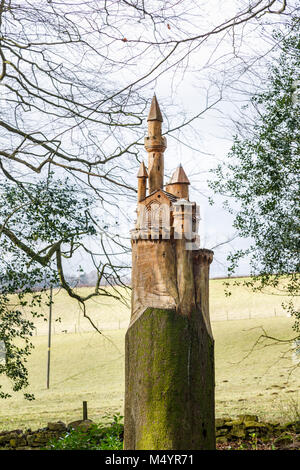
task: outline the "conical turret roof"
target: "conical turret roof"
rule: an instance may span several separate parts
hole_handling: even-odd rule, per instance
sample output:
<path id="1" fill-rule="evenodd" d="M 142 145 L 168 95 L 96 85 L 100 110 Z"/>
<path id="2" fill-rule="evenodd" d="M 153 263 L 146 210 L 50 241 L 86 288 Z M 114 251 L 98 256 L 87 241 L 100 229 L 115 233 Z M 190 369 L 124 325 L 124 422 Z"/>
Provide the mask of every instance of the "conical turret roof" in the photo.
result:
<path id="1" fill-rule="evenodd" d="M 181 164 L 180 164 L 174 172 L 168 184 L 175 184 L 179 183 L 190 184 L 190 182 Z"/>
<path id="2" fill-rule="evenodd" d="M 158 121 L 163 122 L 163 120 L 159 105 L 155 93 L 152 99 L 152 100 L 148 117 L 147 121 Z"/>
<path id="3" fill-rule="evenodd" d="M 142 178 L 143 177 L 148 178 L 148 173 L 144 163 L 145 162 L 141 162 L 137 176 L 138 178 Z"/>

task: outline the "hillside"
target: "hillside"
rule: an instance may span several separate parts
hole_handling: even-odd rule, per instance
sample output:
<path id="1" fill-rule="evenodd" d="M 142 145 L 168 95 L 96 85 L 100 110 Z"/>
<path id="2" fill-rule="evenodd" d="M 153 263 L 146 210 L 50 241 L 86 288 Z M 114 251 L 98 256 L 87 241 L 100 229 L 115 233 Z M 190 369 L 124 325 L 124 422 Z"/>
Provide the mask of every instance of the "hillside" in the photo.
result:
<path id="1" fill-rule="evenodd" d="M 73 334 L 62 334 L 53 336 L 51 363 L 51 383 L 50 390 L 46 390 L 47 336 L 38 336 L 33 338 L 35 349 L 29 359 L 28 365 L 30 373 L 30 392 L 35 392 L 36 400 L 27 403 L 19 392 L 13 399 L 1 401 L 0 418 L 0 430 L 5 428 L 28 427 L 36 428 L 45 425 L 48 421 L 59 419 L 68 422 L 81 417 L 82 400 L 88 400 L 89 415 L 91 419 L 98 420 L 107 413 L 123 412 L 124 386 L 124 345 L 125 329 L 111 331 L 107 331 L 105 336 L 90 332 Z M 242 413 L 254 413 L 267 420 L 280 420 L 284 422 L 295 418 L 298 406 L 299 411 L 300 367 L 290 375 L 291 367 L 296 366 L 286 344 L 280 344 L 260 347 L 248 355 L 255 342 L 261 333 L 262 326 L 271 334 L 283 338 L 292 337 L 292 319 L 278 318 L 212 322 L 215 341 L 216 385 L 216 415 L 220 417 L 226 415 L 235 416 Z"/>
<path id="2" fill-rule="evenodd" d="M 230 281 L 232 286 L 231 289 L 232 295 L 228 297 L 224 296 L 224 279 L 215 279 L 210 281 L 210 314 L 212 321 L 262 318 L 286 315 L 281 304 L 287 299 L 281 295 L 273 295 L 270 293 L 253 293 L 249 288 L 238 286 L 233 286 L 234 280 Z M 87 313 L 101 330 L 110 330 L 122 328 L 127 328 L 130 316 L 130 289 L 119 289 L 124 297 L 125 305 L 109 297 L 102 296 L 90 299 L 87 304 Z M 53 319 L 62 318 L 61 322 L 53 321 L 53 332 L 57 333 L 62 331 L 70 333 L 87 331 L 91 331 L 92 327 L 87 319 L 84 319 L 77 301 L 70 298 L 66 292 L 61 290 L 55 289 L 53 299 Z M 47 334 L 48 328 L 47 324 L 42 317 L 35 320 L 38 335 L 43 334 Z M 78 289 L 83 296 L 93 291 L 91 287 L 82 287 Z M 48 317 L 48 307 L 44 306 L 43 311 L 47 320 Z M 27 316 L 26 309 L 23 314 Z M 108 288 L 108 292 L 111 292 L 111 288 Z"/>

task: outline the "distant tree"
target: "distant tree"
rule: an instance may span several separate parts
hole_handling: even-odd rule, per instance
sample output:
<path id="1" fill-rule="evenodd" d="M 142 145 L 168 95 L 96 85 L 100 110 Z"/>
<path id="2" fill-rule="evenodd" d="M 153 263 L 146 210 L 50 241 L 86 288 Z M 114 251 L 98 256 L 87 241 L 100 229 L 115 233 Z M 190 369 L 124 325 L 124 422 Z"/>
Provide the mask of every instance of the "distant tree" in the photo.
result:
<path id="1" fill-rule="evenodd" d="M 71 256 L 82 243 L 85 236 L 93 237 L 96 233 L 96 221 L 88 216 L 92 206 L 91 198 L 86 196 L 67 181 L 53 180 L 51 173 L 45 181 L 40 181 L 36 184 L 28 185 L 24 188 L 10 183 L 0 184 L 0 218 L 5 221 L 0 230 L 5 236 L 1 236 L 0 255 L 0 339 L 2 347 L 2 360 L 0 360 L 0 376 L 6 375 L 11 385 L 4 390 L 0 384 L 0 398 L 10 397 L 8 390 L 17 391 L 28 386 L 28 375 L 26 367 L 26 359 L 32 348 L 31 336 L 34 330 L 34 318 L 43 316 L 41 306 L 42 300 L 49 305 L 50 299 L 44 291 L 51 285 L 61 285 L 82 304 L 85 316 L 84 301 L 104 290 L 99 285 L 85 298 L 77 295 L 75 290 L 71 289 L 65 280 L 61 261 Z M 25 398 L 31 399 L 32 395 L 25 393 Z M 54 250 L 57 256 L 52 259 Z"/>
<path id="2" fill-rule="evenodd" d="M 283 305 L 295 319 L 294 328 L 300 334 L 300 313 L 295 307 L 295 299 L 299 294 L 299 218 L 300 214 L 299 203 L 300 136 L 299 125 L 300 105 L 299 88 L 300 52 L 299 19 L 294 19 L 287 32 L 274 32 L 274 38 L 279 42 L 281 50 L 279 58 L 270 64 L 268 76 L 265 81 L 265 90 L 254 94 L 251 98 L 250 103 L 243 108 L 244 120 L 239 123 L 239 134 L 235 136 L 234 143 L 228 156 L 214 171 L 215 178 L 210 184 L 214 191 L 238 202 L 239 209 L 235 212 L 228 198 L 224 205 L 230 213 L 235 214 L 234 225 L 240 237 L 250 238 L 251 244 L 249 248 L 231 253 L 229 257 L 229 276 L 234 273 L 241 259 L 245 257 L 250 259 L 252 279 L 243 282 L 257 291 L 272 287 L 280 290 L 287 295 L 287 302 Z"/>

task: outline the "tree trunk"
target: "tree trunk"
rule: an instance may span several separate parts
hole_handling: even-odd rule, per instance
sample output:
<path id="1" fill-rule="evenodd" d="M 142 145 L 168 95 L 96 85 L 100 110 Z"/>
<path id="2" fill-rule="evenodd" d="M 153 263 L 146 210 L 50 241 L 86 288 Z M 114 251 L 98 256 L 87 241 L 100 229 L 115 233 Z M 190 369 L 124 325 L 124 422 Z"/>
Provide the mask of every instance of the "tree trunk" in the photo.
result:
<path id="1" fill-rule="evenodd" d="M 126 381 L 125 404 L 125 439 L 124 448 L 132 450 L 178 450 L 215 449 L 214 388 L 214 342 L 207 328 L 203 315 L 199 309 L 194 310 L 190 316 L 178 314 L 175 310 L 148 308 L 129 328 L 126 335 Z"/>

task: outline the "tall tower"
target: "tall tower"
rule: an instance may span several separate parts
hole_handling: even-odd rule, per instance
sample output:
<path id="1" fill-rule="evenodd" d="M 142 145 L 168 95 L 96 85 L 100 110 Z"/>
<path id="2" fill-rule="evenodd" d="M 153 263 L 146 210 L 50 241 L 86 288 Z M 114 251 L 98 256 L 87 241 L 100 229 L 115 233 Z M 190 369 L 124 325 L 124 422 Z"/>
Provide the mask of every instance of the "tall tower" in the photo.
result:
<path id="1" fill-rule="evenodd" d="M 214 399 L 214 344 L 209 316 L 209 267 L 213 257 L 213 251 L 199 248 L 197 230 L 198 209 L 195 202 L 190 202 L 188 191 L 189 181 L 182 167 L 177 168 L 165 190 L 163 188 L 163 153 L 167 145 L 161 133 L 162 117 L 157 100 L 154 95 L 148 118 L 148 135 L 144 141 L 148 156 L 149 195 L 146 194 L 147 171 L 143 163 L 138 174 L 138 216 L 135 228 L 131 231 L 132 247 L 132 295 L 131 318 L 125 341 L 125 415 L 124 448 L 132 450 L 172 450 L 215 449 Z"/>
<path id="2" fill-rule="evenodd" d="M 148 153 L 149 190 L 149 194 L 153 193 L 155 190 L 163 188 L 164 166 L 164 152 L 167 146 L 165 137 L 162 136 L 162 124 L 163 120 L 159 105 L 155 93 L 154 95 L 151 104 L 147 122 L 148 120 L 148 135 L 145 139 L 145 148 Z"/>

